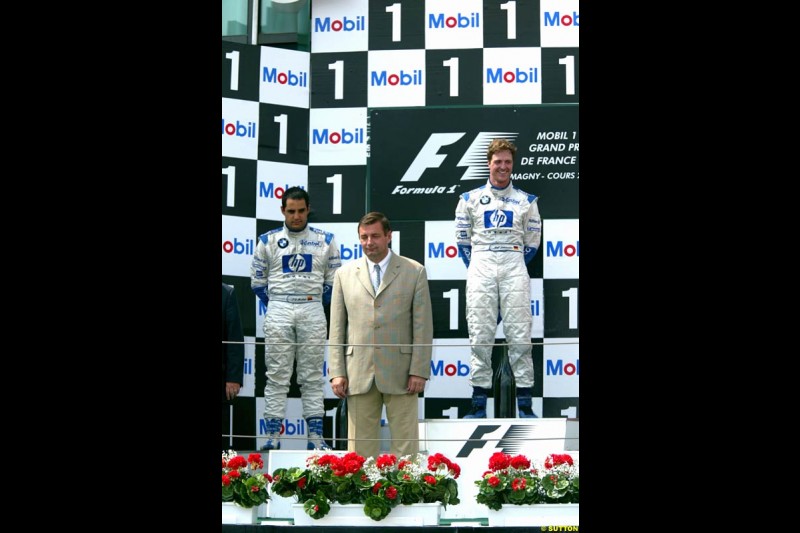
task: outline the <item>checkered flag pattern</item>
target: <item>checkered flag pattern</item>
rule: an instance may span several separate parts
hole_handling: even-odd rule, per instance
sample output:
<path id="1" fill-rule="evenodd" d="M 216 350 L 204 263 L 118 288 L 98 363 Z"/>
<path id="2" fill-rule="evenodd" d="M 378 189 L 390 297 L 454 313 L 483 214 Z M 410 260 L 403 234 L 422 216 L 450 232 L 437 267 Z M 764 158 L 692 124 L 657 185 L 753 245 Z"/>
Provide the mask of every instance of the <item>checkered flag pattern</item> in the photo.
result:
<path id="1" fill-rule="evenodd" d="M 240 396 L 224 410 L 223 423 L 224 447 L 253 450 L 264 443 L 265 424 L 262 418 L 265 369 L 262 325 L 266 311 L 250 289 L 249 269 L 258 235 L 281 225 L 280 198 L 289 186 L 304 186 L 311 197 L 310 225 L 335 233 L 344 263 L 363 257 L 357 236 L 357 220 L 372 209 L 386 213 L 393 225 L 392 249 L 427 266 L 434 316 L 434 346 L 431 378 L 419 400 L 421 419 L 461 418 L 470 406 L 469 345 L 465 314 L 466 270 L 455 246 L 454 212 L 459 196 L 488 180 L 486 148 L 493 137 L 509 138 L 518 146 L 513 175 L 515 186 L 538 196 L 544 231 L 540 251 L 529 265 L 534 369 L 533 412 L 542 417 L 578 417 L 579 336 L 578 325 L 579 233 L 578 202 L 579 2 L 574 0 L 312 0 L 310 52 L 222 41 L 222 281 L 234 285 L 242 314 L 246 343 L 245 382 Z M 292 380 L 281 448 L 305 449 L 305 428 L 297 384 Z M 325 436 L 333 435 L 334 413 L 338 401 L 325 381 Z M 498 345 L 504 338 L 501 321 L 497 334 Z M 499 345 L 492 358 L 499 359 Z"/>

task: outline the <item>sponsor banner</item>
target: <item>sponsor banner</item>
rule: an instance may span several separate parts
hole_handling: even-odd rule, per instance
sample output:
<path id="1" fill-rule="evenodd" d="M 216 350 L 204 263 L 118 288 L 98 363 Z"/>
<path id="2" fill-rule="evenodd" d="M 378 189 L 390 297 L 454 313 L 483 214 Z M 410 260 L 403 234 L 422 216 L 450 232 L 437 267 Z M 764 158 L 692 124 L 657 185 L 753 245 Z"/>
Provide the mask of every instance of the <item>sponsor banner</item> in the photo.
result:
<path id="1" fill-rule="evenodd" d="M 222 263 L 222 274 L 236 276 L 250 276 L 250 268 L 255 247 L 256 237 L 256 220 L 251 218 L 222 215 L 222 241 L 221 245 Z"/>
<path id="2" fill-rule="evenodd" d="M 259 102 L 309 109 L 309 88 L 310 54 L 306 52 L 261 46 L 260 87 Z"/>
<path id="3" fill-rule="evenodd" d="M 426 93 L 425 74 L 425 50 L 404 50 L 400 51 L 369 51 L 368 56 L 368 107 L 395 107 L 424 106 Z"/>
<path id="4" fill-rule="evenodd" d="M 455 204 L 453 204 L 451 220 L 445 221 L 425 221 L 425 258 L 424 262 L 429 280 L 466 280 L 467 269 L 456 245 L 455 234 Z"/>
<path id="5" fill-rule="evenodd" d="M 226 98 L 222 98 L 222 156 L 258 160 L 258 137 L 259 103 L 255 102 Z"/>
<path id="6" fill-rule="evenodd" d="M 285 190 L 296 185 L 308 191 L 308 166 L 259 160 L 257 168 L 256 213 L 256 219 L 267 220 L 284 221 L 285 217 L 281 212 L 282 198 Z"/>
<path id="7" fill-rule="evenodd" d="M 307 444 L 307 424 L 303 416 L 302 400 L 299 398 L 287 398 L 286 407 L 286 415 L 282 422 L 280 441 L 281 450 L 306 450 Z M 256 408 L 255 431 L 257 446 L 259 450 L 266 442 L 266 421 L 264 418 L 264 410 L 265 402 L 263 396 L 256 398 Z"/>
<path id="8" fill-rule="evenodd" d="M 311 109 L 309 120 L 309 165 L 365 165 L 367 156 L 367 123 L 366 108 L 336 108 L 334 109 Z"/>
<path id="9" fill-rule="evenodd" d="M 544 384 L 543 393 L 545 397 L 579 397 L 579 338 L 546 338 L 544 342 L 543 350 L 544 356 Z"/>
<path id="10" fill-rule="evenodd" d="M 424 392 L 425 398 L 471 397 L 473 387 L 469 384 L 470 364 L 470 357 L 469 338 L 465 339 L 433 339 L 434 346 L 432 351 L 431 374 Z M 458 418 L 457 408 L 454 407 L 450 418 Z M 442 413 L 437 413 L 436 416 L 448 416 Z"/>
<path id="11" fill-rule="evenodd" d="M 579 44 L 579 0 L 540 0 L 541 20 L 541 47 L 570 47 L 577 48 Z"/>
<path id="12" fill-rule="evenodd" d="M 542 104 L 541 48 L 511 48 L 483 49 L 483 93 L 484 105 L 533 104 Z"/>
<path id="13" fill-rule="evenodd" d="M 482 48 L 484 23 L 483 10 L 483 0 L 426 0 L 425 5 L 425 49 L 449 49 Z"/>
<path id="14" fill-rule="evenodd" d="M 391 202 L 394 211 L 404 213 L 405 219 L 436 220 L 453 220 L 459 195 L 485 184 L 489 176 L 489 171 L 486 149 L 493 138 L 507 138 L 518 147 L 512 174 L 514 186 L 544 199 L 539 207 L 542 218 L 578 218 L 578 106 L 569 104 L 528 107 L 445 108 L 427 109 L 383 109 L 370 111 L 370 200 L 374 204 Z M 489 130 L 486 124 L 503 125 Z"/>
<path id="15" fill-rule="evenodd" d="M 369 30 L 368 23 L 369 0 L 338 0 L 334 2 L 312 2 L 311 11 L 311 34 L 310 39 L 312 52 L 331 52 L 364 51 L 368 49 Z"/>
<path id="16" fill-rule="evenodd" d="M 579 279 L 579 219 L 565 219 L 563 220 L 543 220 L 542 229 L 542 243 L 539 253 L 544 252 L 543 263 L 543 269 L 544 277 L 548 279 Z"/>

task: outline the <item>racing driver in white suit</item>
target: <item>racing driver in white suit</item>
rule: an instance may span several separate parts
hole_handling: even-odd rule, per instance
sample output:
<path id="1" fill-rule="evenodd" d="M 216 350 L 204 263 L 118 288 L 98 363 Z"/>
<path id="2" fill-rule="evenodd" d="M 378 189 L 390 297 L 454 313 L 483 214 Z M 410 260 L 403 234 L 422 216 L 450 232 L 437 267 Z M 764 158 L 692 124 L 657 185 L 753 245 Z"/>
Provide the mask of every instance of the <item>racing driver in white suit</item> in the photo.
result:
<path id="1" fill-rule="evenodd" d="M 287 397 L 295 363 L 297 368 L 297 381 L 300 386 L 304 418 L 307 424 L 308 435 L 307 449 L 332 449 L 323 439 L 324 393 L 323 368 L 327 326 L 323 303 L 330 304 L 335 271 L 341 266 L 340 252 L 332 233 L 308 226 L 309 194 L 301 187 L 290 187 L 283 193 L 281 211 L 286 219 L 284 225 L 259 236 L 251 265 L 251 288 L 267 308 L 263 329 L 265 337 L 266 381 L 264 393 L 264 417 L 266 425 L 266 443 L 261 450 L 280 449 L 279 437 L 286 410 Z"/>
<path id="2" fill-rule="evenodd" d="M 471 361 L 470 384 L 473 388 L 471 410 L 463 418 L 486 418 L 486 402 L 493 378 L 491 356 L 498 323 L 502 319 L 509 352 L 509 358 L 516 382 L 519 417 L 536 418 L 532 410 L 532 389 L 534 382 L 531 343 L 532 319 L 530 293 L 530 278 L 526 265 L 536 254 L 540 245 L 542 221 L 538 209 L 537 196 L 525 192 L 511 184 L 511 175 L 516 146 L 506 139 L 495 139 L 488 145 L 487 156 L 490 176 L 486 184 L 461 195 L 455 213 L 456 239 L 461 257 L 467 267 L 466 296 L 466 315 L 471 346 Z"/>

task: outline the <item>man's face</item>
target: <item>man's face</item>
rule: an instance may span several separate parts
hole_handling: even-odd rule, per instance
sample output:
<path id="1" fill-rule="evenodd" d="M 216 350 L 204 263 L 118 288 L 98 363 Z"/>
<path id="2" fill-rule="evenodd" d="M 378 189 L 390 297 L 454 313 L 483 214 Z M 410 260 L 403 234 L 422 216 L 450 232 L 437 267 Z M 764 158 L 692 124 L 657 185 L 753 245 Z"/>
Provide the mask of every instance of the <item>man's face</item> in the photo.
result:
<path id="1" fill-rule="evenodd" d="M 490 180 L 492 184 L 498 187 L 503 188 L 509 184 L 512 170 L 513 170 L 513 158 L 511 152 L 508 150 L 502 150 L 493 154 L 491 159 L 488 164 L 490 171 Z"/>
<path id="2" fill-rule="evenodd" d="M 308 207 L 304 199 L 287 199 L 286 206 L 281 206 L 281 211 L 285 218 L 285 225 L 292 231 L 300 231 L 306 226 L 308 217 Z"/>
<path id="3" fill-rule="evenodd" d="M 364 252 L 371 261 L 377 263 L 384 259 L 388 253 L 388 247 L 391 240 L 391 230 L 384 234 L 383 226 L 379 221 L 369 225 L 363 225 L 359 227 L 359 239 Z"/>

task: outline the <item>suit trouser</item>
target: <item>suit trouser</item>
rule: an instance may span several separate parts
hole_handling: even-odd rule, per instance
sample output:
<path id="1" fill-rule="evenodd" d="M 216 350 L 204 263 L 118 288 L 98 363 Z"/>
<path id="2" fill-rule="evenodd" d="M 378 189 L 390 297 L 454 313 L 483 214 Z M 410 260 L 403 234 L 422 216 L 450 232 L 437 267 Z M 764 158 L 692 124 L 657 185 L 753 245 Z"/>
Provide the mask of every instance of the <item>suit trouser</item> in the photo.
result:
<path id="1" fill-rule="evenodd" d="M 373 382 L 369 392 L 362 394 L 347 396 L 348 424 L 348 451 L 353 451 L 366 458 L 380 456 L 380 423 L 383 405 L 386 406 L 387 419 L 391 436 L 390 452 L 398 458 L 407 455 L 419 453 L 418 394 L 382 394 Z"/>
<path id="2" fill-rule="evenodd" d="M 286 415 L 287 396 L 290 389 L 291 379 L 296 363 L 297 379 L 300 390 L 304 418 L 324 416 L 324 385 L 323 376 L 324 352 L 327 335 L 326 329 L 327 323 L 322 303 L 318 301 L 303 303 L 291 303 L 271 299 L 268 304 L 266 316 L 263 323 L 266 369 L 266 381 L 264 391 L 264 419 L 278 418 L 283 419 Z M 294 346 L 289 343 L 299 344 Z"/>

